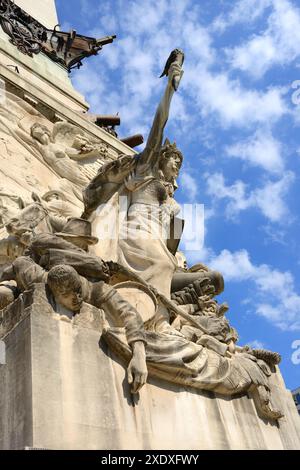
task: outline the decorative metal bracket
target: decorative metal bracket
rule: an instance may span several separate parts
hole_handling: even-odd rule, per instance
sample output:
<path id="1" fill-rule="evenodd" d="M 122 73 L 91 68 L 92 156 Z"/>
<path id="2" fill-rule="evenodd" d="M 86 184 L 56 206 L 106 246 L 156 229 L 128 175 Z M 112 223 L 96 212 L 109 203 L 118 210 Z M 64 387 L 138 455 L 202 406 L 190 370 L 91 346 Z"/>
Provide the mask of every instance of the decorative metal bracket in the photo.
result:
<path id="1" fill-rule="evenodd" d="M 10 0 L 0 0 L 0 24 L 3 30 L 10 38 L 10 42 L 17 47 L 19 51 L 31 57 L 36 54 L 43 52 L 52 60 L 59 63 L 66 68 L 69 72 L 74 68 L 79 68 L 82 64 L 83 59 L 92 55 L 97 55 L 104 45 L 112 43 L 116 36 L 109 36 L 99 39 L 78 35 L 73 29 L 68 33 L 57 30 L 60 25 L 56 25 L 52 30 L 45 27 Z"/>

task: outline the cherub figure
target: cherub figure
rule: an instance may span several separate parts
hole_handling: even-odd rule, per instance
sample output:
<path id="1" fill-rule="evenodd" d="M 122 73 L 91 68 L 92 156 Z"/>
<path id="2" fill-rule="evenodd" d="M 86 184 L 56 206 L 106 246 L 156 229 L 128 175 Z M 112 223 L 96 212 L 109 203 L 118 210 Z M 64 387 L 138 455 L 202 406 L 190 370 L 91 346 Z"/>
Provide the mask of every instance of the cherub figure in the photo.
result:
<path id="1" fill-rule="evenodd" d="M 59 129 L 56 124 L 52 133 L 45 125 L 38 123 L 33 124 L 31 128 L 31 135 L 33 138 L 36 147 L 42 155 L 45 161 L 60 177 L 65 178 L 72 182 L 78 186 L 83 187 L 89 183 L 88 178 L 82 173 L 81 169 L 72 158 L 73 155 L 78 155 L 79 151 L 74 148 L 66 146 L 66 143 L 62 137 L 62 133 L 58 132 Z"/>

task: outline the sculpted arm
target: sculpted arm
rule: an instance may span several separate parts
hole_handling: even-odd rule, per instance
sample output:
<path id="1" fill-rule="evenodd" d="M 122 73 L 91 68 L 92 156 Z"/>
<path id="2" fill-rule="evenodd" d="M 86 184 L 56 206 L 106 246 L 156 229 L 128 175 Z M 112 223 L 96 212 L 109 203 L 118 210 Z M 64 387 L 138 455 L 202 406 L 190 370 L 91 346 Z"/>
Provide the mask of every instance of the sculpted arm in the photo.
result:
<path id="1" fill-rule="evenodd" d="M 168 120 L 171 102 L 175 90 L 173 85 L 175 77 L 181 77 L 183 73 L 181 66 L 178 62 L 174 62 L 169 68 L 168 77 L 168 82 L 163 96 L 158 106 L 147 142 L 146 146 L 139 159 L 139 165 L 152 163 L 154 164 L 158 156 L 157 154 L 162 146 L 163 136 L 164 129 Z"/>
<path id="2" fill-rule="evenodd" d="M 147 371 L 145 345 L 146 341 L 145 336 L 143 320 L 137 311 L 125 300 L 121 296 L 118 291 L 104 283 L 98 283 L 93 285 L 91 297 L 91 303 L 99 308 L 102 308 L 110 319 L 113 319 L 116 324 L 120 322 L 124 325 L 127 341 L 132 351 L 132 356 L 127 369 L 128 377 L 128 382 L 131 386 L 131 392 L 136 393 L 141 389 L 146 382 L 148 373 Z"/>
<path id="3" fill-rule="evenodd" d="M 105 164 L 101 167 L 100 171 L 83 191 L 83 197 L 85 208 L 82 217 L 88 219 L 93 212 L 101 204 L 106 203 L 124 182 L 126 177 L 134 168 L 135 164 L 135 160 L 133 156 L 124 156 L 119 159 Z"/>

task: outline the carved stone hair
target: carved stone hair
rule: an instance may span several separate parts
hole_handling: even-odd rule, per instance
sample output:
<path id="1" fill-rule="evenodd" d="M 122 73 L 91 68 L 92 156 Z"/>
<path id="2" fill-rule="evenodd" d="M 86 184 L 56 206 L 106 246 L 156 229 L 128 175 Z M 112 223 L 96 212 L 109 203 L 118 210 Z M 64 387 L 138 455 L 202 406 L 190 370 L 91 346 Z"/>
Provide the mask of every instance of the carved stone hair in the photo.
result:
<path id="1" fill-rule="evenodd" d="M 31 135 L 33 138 L 33 134 L 35 130 L 35 129 L 39 128 L 41 129 L 51 137 L 51 133 L 49 129 L 44 125 L 37 122 L 35 123 L 31 126 Z"/>
<path id="2" fill-rule="evenodd" d="M 180 159 L 182 165 L 183 157 L 183 155 L 182 154 L 177 147 L 175 141 L 172 145 L 169 140 L 169 139 L 166 138 L 164 143 L 160 151 L 160 161 L 162 164 L 163 160 L 170 158 L 172 154 L 173 155 L 176 154 Z"/>
<path id="3" fill-rule="evenodd" d="M 80 277 L 74 268 L 70 266 L 66 265 L 57 265 L 50 270 L 48 274 L 47 281 L 48 285 L 50 289 L 53 293 L 57 292 L 62 293 L 66 292 L 79 291 L 81 290 L 81 282 Z"/>

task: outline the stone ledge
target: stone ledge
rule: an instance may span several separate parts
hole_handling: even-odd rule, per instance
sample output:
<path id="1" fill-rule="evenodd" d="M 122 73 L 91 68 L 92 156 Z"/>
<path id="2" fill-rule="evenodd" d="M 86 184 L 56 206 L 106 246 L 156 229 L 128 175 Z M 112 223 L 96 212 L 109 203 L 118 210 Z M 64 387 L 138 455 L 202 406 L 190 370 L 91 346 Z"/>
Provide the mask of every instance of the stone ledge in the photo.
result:
<path id="1" fill-rule="evenodd" d="M 117 154 L 117 156 L 121 154 L 132 155 L 137 154 L 137 152 L 122 142 L 117 138 L 110 134 L 93 123 L 89 122 L 82 114 L 73 110 L 57 100 L 57 99 L 48 95 L 40 88 L 34 85 L 24 78 L 20 77 L 17 73 L 7 68 L 0 64 L 0 77 L 14 86 L 30 95 L 40 103 L 53 110 L 63 119 L 77 126 L 86 132 L 108 144 Z"/>
<path id="2" fill-rule="evenodd" d="M 34 291 L 23 296 L 34 301 L 31 307 L 20 308 L 19 316 L 14 326 L 4 337 L 7 354 L 7 364 L 0 368 L 0 449 L 44 448 L 51 449 L 198 449 L 300 449 L 300 421 L 290 393 L 284 388 L 279 370 L 274 376 L 275 394 L 285 414 L 279 425 L 269 423 L 258 417 L 253 401 L 247 395 L 230 398 L 225 398 L 210 392 L 192 390 L 182 386 L 171 384 L 159 379 L 151 379 L 135 399 L 130 393 L 125 368 L 113 355 L 104 342 L 100 341 L 101 326 L 91 329 L 56 320 L 51 309 L 45 308 L 43 285 L 38 285 Z M 28 305 L 23 298 L 23 306 Z"/>

